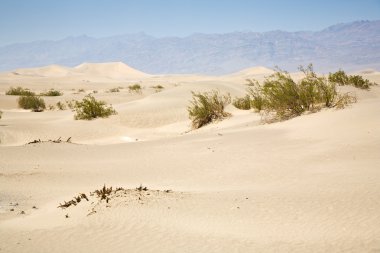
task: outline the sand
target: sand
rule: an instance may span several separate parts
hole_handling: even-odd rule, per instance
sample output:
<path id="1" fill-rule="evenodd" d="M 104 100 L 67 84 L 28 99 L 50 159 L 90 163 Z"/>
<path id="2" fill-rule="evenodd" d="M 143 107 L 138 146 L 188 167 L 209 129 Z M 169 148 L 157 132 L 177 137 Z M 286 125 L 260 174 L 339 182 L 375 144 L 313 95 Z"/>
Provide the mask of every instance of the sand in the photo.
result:
<path id="1" fill-rule="evenodd" d="M 190 132 L 191 123 L 186 110 L 193 91 L 206 91 L 215 88 L 239 97 L 245 93 L 245 78 L 261 79 L 271 71 L 264 68 L 254 68 L 224 76 L 168 75 L 148 75 L 121 63 L 91 64 L 87 63 L 74 68 L 55 66 L 23 70 L 0 74 L 0 109 L 3 113 L 0 126 L 0 252 L 258 252 L 380 252 L 380 86 L 374 87 L 369 91 L 347 88 L 343 89 L 357 94 L 358 102 L 342 110 L 327 110 L 272 124 L 262 124 L 260 114 L 238 110 L 229 105 L 227 109 L 233 117 Z M 71 110 L 54 110 L 36 113 L 17 108 L 17 96 L 5 96 L 6 89 L 20 85 L 37 92 L 55 88 L 64 92 L 64 96 L 46 98 L 47 104 L 81 98 L 94 90 L 99 92 L 93 95 L 112 104 L 119 113 L 109 118 L 90 121 L 75 121 Z M 90 194 L 104 185 L 124 188 L 110 195 L 108 203 Z M 89 199 L 64 209 L 57 207 L 81 193 L 85 193 Z M 364 71 L 363 76 L 380 84 L 380 72 Z M 127 86 L 138 82 L 143 87 L 142 94 L 129 93 Z M 161 85 L 165 87 L 161 92 L 155 92 L 154 85 Z M 134 190 L 141 184 L 148 187 L 147 191 Z M 38 138 L 45 142 L 25 145 Z M 121 87 L 120 92 L 107 92 L 114 87 Z M 58 138 L 65 141 L 61 143 L 47 142 Z M 71 136 L 71 143 L 64 142 Z"/>

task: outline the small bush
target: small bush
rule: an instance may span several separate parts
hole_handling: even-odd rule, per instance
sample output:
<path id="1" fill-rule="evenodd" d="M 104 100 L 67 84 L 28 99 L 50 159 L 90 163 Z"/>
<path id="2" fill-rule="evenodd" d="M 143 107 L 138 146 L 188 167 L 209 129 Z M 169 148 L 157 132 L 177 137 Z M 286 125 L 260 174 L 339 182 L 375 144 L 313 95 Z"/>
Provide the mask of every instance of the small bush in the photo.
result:
<path id="1" fill-rule="evenodd" d="M 1 110 L 0 112 L 0 120 L 2 117 L 3 112 Z"/>
<path id="2" fill-rule="evenodd" d="M 50 90 L 44 93 L 39 94 L 42 96 L 62 96 L 63 94 L 63 92 L 57 90 L 51 89 Z"/>
<path id="3" fill-rule="evenodd" d="M 142 88 L 140 84 L 136 84 L 128 86 L 129 92 L 132 93 L 140 93 L 142 92 Z"/>
<path id="4" fill-rule="evenodd" d="M 27 96 L 32 96 L 36 94 L 28 89 L 25 89 L 21 87 L 13 88 L 12 86 L 6 93 L 6 95 L 10 95 Z"/>
<path id="5" fill-rule="evenodd" d="M 41 97 L 32 95 L 34 96 L 28 95 L 30 96 L 21 96 L 18 100 L 19 107 L 25 109 L 30 109 L 35 112 L 40 112 L 47 108 L 46 107 L 44 100 Z"/>
<path id="6" fill-rule="evenodd" d="M 300 67 L 300 70 L 304 72 L 305 76 L 299 82 L 295 82 L 287 72 L 278 70 L 273 74 L 266 78 L 262 86 L 255 81 L 250 81 L 248 92 L 251 100 L 251 107 L 259 111 L 263 110 L 266 114 L 270 114 L 274 115 L 274 119 L 282 120 L 291 118 L 300 115 L 306 111 L 317 111 L 324 107 L 330 107 L 342 108 L 351 103 L 356 102 L 356 98 L 348 94 L 338 94 L 335 82 L 330 82 L 324 77 L 318 77 L 315 73 L 311 64 L 306 68 Z M 335 80 L 341 79 L 341 73 L 334 76 Z"/>
<path id="7" fill-rule="evenodd" d="M 220 120 L 226 117 L 230 116 L 230 114 L 224 111 L 226 105 L 227 105 L 231 102 L 231 98 L 229 94 L 225 95 L 220 95 L 218 91 L 213 90 L 212 92 L 198 93 L 192 92 L 193 98 L 190 105 L 188 108 L 189 117 L 192 121 L 192 126 L 196 129 L 216 120 Z"/>
<path id="8" fill-rule="evenodd" d="M 100 117 L 105 118 L 110 116 L 111 115 L 116 114 L 116 111 L 111 107 L 113 106 L 107 106 L 105 102 L 96 100 L 93 96 L 89 95 L 88 95 L 81 101 L 76 101 L 75 104 L 75 112 L 76 110 L 75 119 L 78 120 L 91 120 Z"/>
<path id="9" fill-rule="evenodd" d="M 154 89 L 155 89 L 155 91 L 156 93 L 161 91 L 165 88 L 161 85 L 156 85 L 151 87 Z"/>
<path id="10" fill-rule="evenodd" d="M 249 95 L 247 94 L 246 96 L 239 98 L 235 98 L 232 103 L 236 108 L 243 110 L 250 110 L 251 108 L 251 99 Z"/>
<path id="11" fill-rule="evenodd" d="M 349 81 L 349 78 L 343 70 L 340 70 L 334 73 L 329 73 L 329 74 L 328 78 L 329 82 L 335 83 L 341 86 L 346 85 L 348 85 Z"/>
<path id="12" fill-rule="evenodd" d="M 371 86 L 375 85 L 375 83 L 371 83 L 368 79 L 364 79 L 362 76 L 356 75 L 352 75 L 354 76 L 349 76 L 349 83 L 353 86 L 357 88 L 369 90 Z"/>
<path id="13" fill-rule="evenodd" d="M 361 76 L 357 75 L 348 75 L 342 70 L 340 70 L 334 73 L 329 73 L 329 77 L 328 78 L 329 82 L 337 84 L 341 86 L 345 85 L 349 85 L 353 86 L 357 88 L 369 90 L 371 86 L 376 85 L 376 83 L 373 83 L 368 80 L 369 79 L 365 79 Z"/>
<path id="14" fill-rule="evenodd" d="M 118 88 L 112 88 L 107 91 L 111 93 L 120 92 L 120 89 Z"/>
<path id="15" fill-rule="evenodd" d="M 259 83 L 255 80 L 249 80 L 248 78 L 248 87 L 249 85 L 248 92 L 249 97 L 250 95 L 251 101 L 251 109 L 252 107 L 255 111 L 260 112 L 264 107 L 264 99 L 262 93 L 262 89 Z"/>
<path id="16" fill-rule="evenodd" d="M 66 105 L 63 103 L 59 101 L 59 102 L 56 103 L 57 108 L 60 110 L 65 110 L 66 109 Z"/>
<path id="17" fill-rule="evenodd" d="M 75 108 L 75 102 L 77 101 L 73 100 L 69 100 L 71 101 L 67 100 L 65 101 L 66 103 L 68 108 L 72 110 L 76 109 Z"/>

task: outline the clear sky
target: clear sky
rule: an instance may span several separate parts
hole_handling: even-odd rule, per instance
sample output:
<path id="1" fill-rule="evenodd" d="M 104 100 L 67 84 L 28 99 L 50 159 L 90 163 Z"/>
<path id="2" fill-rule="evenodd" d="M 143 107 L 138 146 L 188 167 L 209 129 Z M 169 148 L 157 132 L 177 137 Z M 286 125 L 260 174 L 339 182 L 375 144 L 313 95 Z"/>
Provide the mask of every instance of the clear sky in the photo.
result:
<path id="1" fill-rule="evenodd" d="M 94 37 L 102 37 L 123 34 L 141 32 L 158 37 L 171 36 L 186 36 L 195 33 L 224 33 L 238 31 L 254 31 L 261 32 L 275 30 L 295 31 L 304 30 L 320 30 L 326 27 L 337 23 L 361 20 L 380 20 L 380 0 L 238 0 L 0 0 L 0 45 L 4 45 L 19 42 L 28 42 L 38 40 L 56 40 L 71 36 L 87 35 Z"/>

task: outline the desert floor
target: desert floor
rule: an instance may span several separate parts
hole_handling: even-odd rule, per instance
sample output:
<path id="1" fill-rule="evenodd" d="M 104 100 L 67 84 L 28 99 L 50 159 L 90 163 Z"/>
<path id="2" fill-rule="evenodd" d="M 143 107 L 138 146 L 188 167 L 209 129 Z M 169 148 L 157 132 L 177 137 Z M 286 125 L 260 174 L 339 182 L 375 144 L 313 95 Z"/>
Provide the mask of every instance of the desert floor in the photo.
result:
<path id="1" fill-rule="evenodd" d="M 342 110 L 331 109 L 272 124 L 263 124 L 261 115 L 250 111 L 238 110 L 231 105 L 226 109 L 233 115 L 229 118 L 192 131 L 187 111 L 192 91 L 207 91 L 213 89 L 236 96 L 245 95 L 245 78 L 262 79 L 272 71 L 264 68 L 254 68 L 224 76 L 168 75 L 147 75 L 120 63 L 84 64 L 74 68 L 55 66 L 33 69 L 26 69 L 0 74 L 0 109 L 3 113 L 0 123 L 0 252 L 208 252 L 380 252 L 380 86 L 376 86 L 367 91 L 351 88 L 344 89 L 356 94 L 358 102 Z M 38 113 L 18 109 L 16 96 L 4 95 L 11 86 L 20 86 L 39 92 L 54 88 L 63 92 L 64 96 L 44 98 L 47 104 L 81 99 L 90 92 L 96 91 L 95 97 L 111 103 L 119 114 L 108 118 L 89 121 L 75 120 L 71 110 L 48 110 Z M 125 187 L 112 195 L 108 202 L 99 200 L 92 192 L 104 186 Z M 84 192 L 89 199 L 64 209 L 57 206 Z M 380 84 L 380 73 L 375 71 L 362 72 L 364 77 Z M 138 82 L 143 88 L 142 93 L 129 93 L 127 86 Z M 141 184 L 149 189 L 140 191 L 134 189 Z M 161 85 L 165 88 L 158 92 L 151 86 Z M 26 143 L 39 139 L 46 142 L 31 144 Z M 114 87 L 120 87 L 120 92 L 108 92 Z M 47 142 L 59 138 L 64 141 L 60 143 Z M 293 73 L 296 79 L 301 73 Z M 71 136 L 71 143 L 65 142 Z"/>

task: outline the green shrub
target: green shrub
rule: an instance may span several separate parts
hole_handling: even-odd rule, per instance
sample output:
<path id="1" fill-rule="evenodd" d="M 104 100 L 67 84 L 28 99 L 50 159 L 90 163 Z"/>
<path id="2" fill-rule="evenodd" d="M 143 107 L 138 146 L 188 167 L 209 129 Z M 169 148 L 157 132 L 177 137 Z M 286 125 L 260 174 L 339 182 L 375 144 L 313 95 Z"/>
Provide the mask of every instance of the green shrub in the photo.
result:
<path id="1" fill-rule="evenodd" d="M 346 85 L 348 85 L 349 81 L 349 78 L 343 70 L 340 70 L 334 73 L 329 73 L 329 74 L 328 78 L 329 82 L 335 83 L 341 86 Z"/>
<path id="2" fill-rule="evenodd" d="M 262 94 L 262 89 L 259 83 L 255 80 L 251 80 L 247 79 L 249 88 L 248 89 L 248 95 L 250 96 L 251 100 L 251 109 L 252 107 L 255 111 L 260 112 L 264 107 L 264 103 L 265 101 Z"/>
<path id="3" fill-rule="evenodd" d="M 165 88 L 161 85 L 156 85 L 151 87 L 154 89 L 155 89 L 155 91 L 156 93 L 161 91 Z"/>
<path id="4" fill-rule="evenodd" d="M 107 91 L 111 93 L 120 92 L 120 89 L 118 88 L 112 88 Z"/>
<path id="5" fill-rule="evenodd" d="M 192 121 L 192 126 L 196 129 L 201 127 L 211 122 L 222 119 L 226 117 L 230 116 L 230 114 L 224 111 L 226 105 L 227 105 L 231 102 L 231 98 L 229 94 L 225 95 L 220 95 L 218 91 L 213 90 L 212 92 L 198 93 L 192 92 L 193 97 L 190 106 L 186 109 L 188 109 L 189 117 Z"/>
<path id="6" fill-rule="evenodd" d="M 66 105 L 63 103 L 59 101 L 59 102 L 56 103 L 57 108 L 60 110 L 65 110 L 66 109 Z"/>
<path id="7" fill-rule="evenodd" d="M 294 116 L 299 115 L 305 110 L 302 106 L 300 96 L 299 87 L 293 80 L 287 72 L 278 71 L 267 78 L 264 82 L 262 89 L 265 105 L 264 109 L 268 112 L 275 112 L 277 117 L 281 119 L 287 118 L 294 115 Z"/>
<path id="8" fill-rule="evenodd" d="M 29 89 L 25 89 L 21 87 L 13 88 L 12 86 L 6 93 L 6 95 L 11 95 L 26 96 L 30 96 L 35 95 L 35 93 L 30 91 Z"/>
<path id="9" fill-rule="evenodd" d="M 246 95 L 246 96 L 239 98 L 238 97 L 233 100 L 232 104 L 237 108 L 243 110 L 247 110 L 251 109 L 251 99 L 249 95 Z"/>
<path id="10" fill-rule="evenodd" d="M 328 78 L 329 82 L 337 84 L 341 86 L 345 85 L 349 85 L 353 86 L 357 88 L 369 90 L 371 86 L 376 85 L 376 83 L 373 83 L 368 80 L 369 79 L 365 79 L 361 76 L 357 75 L 348 75 L 342 70 L 340 70 L 334 73 L 329 73 L 329 77 Z"/>
<path id="11" fill-rule="evenodd" d="M 35 112 L 40 112 L 47 108 L 46 107 L 44 100 L 41 97 L 32 95 L 27 95 L 29 96 L 21 96 L 18 100 L 19 107 L 25 109 L 30 109 Z"/>
<path id="12" fill-rule="evenodd" d="M 111 107 L 113 106 L 107 106 L 105 102 L 96 100 L 93 96 L 89 95 L 88 95 L 81 101 L 76 101 L 75 104 L 75 109 L 76 113 L 74 117 L 75 117 L 76 120 L 91 120 L 100 117 L 105 118 L 110 116 L 111 115 L 116 114 L 116 111 Z"/>
<path id="13" fill-rule="evenodd" d="M 291 118 L 300 115 L 306 111 L 316 111 L 324 107 L 333 107 L 342 108 L 351 103 L 356 102 L 356 98 L 348 94 L 338 94 L 335 82 L 330 82 L 324 77 L 318 77 L 315 73 L 311 64 L 306 68 L 300 67 L 300 69 L 306 76 L 296 83 L 287 72 L 278 70 L 273 74 L 266 78 L 262 86 L 257 83 L 250 81 L 248 92 L 251 98 L 251 107 L 259 111 L 263 110 L 266 114 L 273 114 L 275 119 L 281 120 Z"/>
<path id="14" fill-rule="evenodd" d="M 142 88 L 140 84 L 136 84 L 128 86 L 129 92 L 132 93 L 140 93 L 142 92 Z"/>
<path id="15" fill-rule="evenodd" d="M 42 96 L 62 96 L 63 94 L 63 92 L 57 90 L 51 89 L 50 90 L 44 93 L 39 94 Z"/>
<path id="16" fill-rule="evenodd" d="M 375 83 L 371 83 L 368 79 L 364 79 L 362 76 L 356 75 L 352 75 L 354 76 L 349 76 L 349 84 L 357 88 L 369 90 L 371 85 L 372 86 L 376 84 Z"/>

